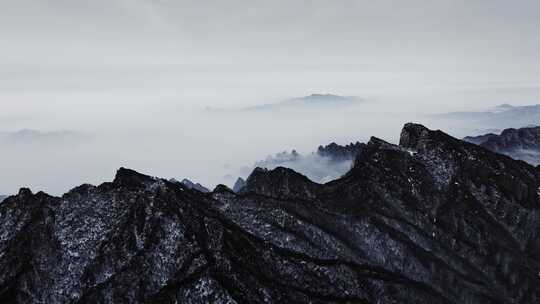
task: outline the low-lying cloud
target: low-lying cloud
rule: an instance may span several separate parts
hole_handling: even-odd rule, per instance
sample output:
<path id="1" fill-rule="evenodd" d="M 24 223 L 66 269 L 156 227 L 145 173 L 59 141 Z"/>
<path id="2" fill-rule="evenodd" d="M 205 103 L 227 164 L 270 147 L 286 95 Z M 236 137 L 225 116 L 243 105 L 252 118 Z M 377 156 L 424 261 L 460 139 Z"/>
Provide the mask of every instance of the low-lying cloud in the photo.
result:
<path id="1" fill-rule="evenodd" d="M 282 152 L 268 157 L 264 160 L 258 161 L 251 167 L 243 169 L 242 176 L 245 177 L 252 172 L 254 168 L 259 167 L 269 169 L 273 169 L 277 167 L 287 167 L 305 175 L 313 181 L 320 183 L 325 183 L 331 181 L 340 177 L 349 171 L 352 165 L 353 160 L 336 161 L 328 157 L 321 156 L 315 153 L 315 152 L 305 155 L 300 154 L 293 150 L 292 152 Z"/>
<path id="2" fill-rule="evenodd" d="M 31 129 L 21 129 L 20 131 L 0 133 L 0 142 L 3 146 L 16 145 L 30 145 L 51 146 L 71 144 L 75 144 L 85 139 L 85 136 L 77 132 L 68 130 L 48 131 L 42 131 Z"/>

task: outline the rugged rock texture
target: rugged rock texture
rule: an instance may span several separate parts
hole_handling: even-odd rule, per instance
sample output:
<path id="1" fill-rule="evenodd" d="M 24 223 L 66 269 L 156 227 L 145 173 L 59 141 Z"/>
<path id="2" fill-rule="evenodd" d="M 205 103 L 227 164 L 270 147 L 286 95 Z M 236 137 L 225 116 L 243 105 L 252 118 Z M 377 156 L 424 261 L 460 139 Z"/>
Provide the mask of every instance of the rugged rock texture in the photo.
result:
<path id="1" fill-rule="evenodd" d="M 256 168 L 248 178 L 242 192 L 251 192 L 272 197 L 283 198 L 311 199 L 316 197 L 316 194 L 321 185 L 311 181 L 307 177 L 288 168 L 279 167 L 273 170 L 269 170 L 260 168 Z"/>
<path id="2" fill-rule="evenodd" d="M 206 193 L 210 192 L 210 190 L 201 184 L 199 183 L 195 183 L 188 179 L 183 179 L 180 183 L 186 187 L 190 189 L 196 190 L 201 192 Z"/>
<path id="3" fill-rule="evenodd" d="M 243 178 L 239 177 L 236 181 L 234 185 L 232 190 L 237 193 L 238 193 L 245 187 L 246 183 L 246 182 Z"/>
<path id="4" fill-rule="evenodd" d="M 335 143 L 332 143 L 326 146 L 319 146 L 317 152 L 318 155 L 329 158 L 334 161 L 341 161 L 354 160 L 359 153 L 366 147 L 366 144 L 358 142 L 353 143 L 343 146 L 339 145 Z"/>
<path id="5" fill-rule="evenodd" d="M 0 303 L 540 303 L 540 172 L 534 167 L 415 124 L 407 124 L 403 129 L 399 147 L 373 137 L 355 161 L 354 167 L 342 178 L 326 184 L 318 184 L 289 169 L 254 170 L 240 195 L 222 185 L 207 194 L 191 190 L 183 185 L 143 175 L 127 169 L 120 169 L 113 182 L 97 186 L 83 185 L 58 198 L 24 189 L 0 205 Z"/>
<path id="6" fill-rule="evenodd" d="M 490 134 L 472 137 L 465 137 L 463 140 L 477 144 L 492 151 L 510 156 L 512 158 L 526 161 L 534 165 L 540 164 L 540 127 L 529 127 L 525 128 L 515 129 L 512 128 L 503 130 L 500 135 Z"/>
<path id="7" fill-rule="evenodd" d="M 495 138 L 499 136 L 499 135 L 492 133 L 488 133 L 486 134 L 475 136 L 468 136 L 463 138 L 463 140 L 474 144 L 480 145 L 485 142 L 492 138 Z"/>

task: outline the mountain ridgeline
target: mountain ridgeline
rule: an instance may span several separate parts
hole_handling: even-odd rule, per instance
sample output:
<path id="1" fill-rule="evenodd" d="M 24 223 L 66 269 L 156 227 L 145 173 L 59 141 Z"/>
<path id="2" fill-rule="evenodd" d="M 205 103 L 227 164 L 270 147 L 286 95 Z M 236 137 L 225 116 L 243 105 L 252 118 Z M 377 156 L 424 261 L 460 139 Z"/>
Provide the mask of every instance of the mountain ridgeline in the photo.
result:
<path id="1" fill-rule="evenodd" d="M 258 167 L 268 169 L 274 169 L 280 167 L 287 167 L 305 175 L 315 182 L 322 183 L 328 182 L 339 178 L 351 169 L 352 164 L 357 155 L 367 146 L 363 143 L 356 142 L 344 146 L 334 143 L 324 146 L 319 146 L 316 151 L 306 155 L 303 155 L 294 150 L 290 152 L 285 151 L 268 157 L 265 160 L 257 161 L 251 171 Z"/>
<path id="2" fill-rule="evenodd" d="M 470 125 L 472 123 L 482 127 L 497 128 L 497 129 L 510 127 L 517 128 L 530 125 L 536 125 L 540 119 L 540 104 L 521 106 L 515 106 L 507 104 L 503 104 L 494 108 L 476 112 L 455 112 L 433 115 L 436 119 L 455 120 L 465 122 Z"/>
<path id="3" fill-rule="evenodd" d="M 406 124 L 398 146 L 374 137 L 357 153 L 352 169 L 339 179 L 321 185 L 290 169 L 279 167 L 272 170 L 258 168 L 248 177 L 239 194 L 222 185 L 208 193 L 192 190 L 182 184 L 144 175 L 121 167 L 113 181 L 96 186 L 82 184 L 59 198 L 21 188 L 19 195 L 8 197 L 0 208 L 0 303 L 540 303 L 540 171 L 535 167 L 416 124 Z"/>
<path id="4" fill-rule="evenodd" d="M 510 156 L 510 157 L 528 162 L 534 165 L 540 164 L 540 127 L 535 126 L 516 129 L 512 128 L 503 130 L 500 135 L 490 133 L 485 135 L 465 137 L 464 140 L 473 143 L 477 144 L 492 151 Z"/>
<path id="5" fill-rule="evenodd" d="M 336 162 L 343 161 L 354 160 L 361 152 L 367 145 L 363 143 L 357 142 L 342 146 L 335 143 L 332 143 L 326 146 L 319 146 L 317 150 L 317 154 L 323 157 L 327 157 Z"/>

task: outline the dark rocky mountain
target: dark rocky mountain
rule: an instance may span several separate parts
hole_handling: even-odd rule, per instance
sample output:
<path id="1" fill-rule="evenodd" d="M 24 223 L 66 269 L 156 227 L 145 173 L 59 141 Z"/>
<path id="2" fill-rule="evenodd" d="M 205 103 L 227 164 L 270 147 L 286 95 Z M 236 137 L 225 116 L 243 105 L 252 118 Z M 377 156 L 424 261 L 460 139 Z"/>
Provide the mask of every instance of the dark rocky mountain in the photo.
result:
<path id="1" fill-rule="evenodd" d="M 485 134 L 476 136 L 468 136 L 463 138 L 463 140 L 474 144 L 480 145 L 490 139 L 496 137 L 498 137 L 498 135 L 493 133 L 489 133 Z"/>
<path id="2" fill-rule="evenodd" d="M 189 189 L 191 189 L 195 190 L 205 193 L 207 193 L 211 191 L 200 183 L 195 183 L 190 180 L 186 178 L 180 182 L 180 183 Z M 175 181 L 174 179 L 173 181 Z"/>
<path id="3" fill-rule="evenodd" d="M 344 146 L 339 145 L 334 142 L 330 144 L 325 146 L 319 146 L 317 150 L 317 154 L 323 157 L 327 157 L 334 161 L 343 161 L 354 160 L 359 153 L 366 147 L 366 144 L 358 142 L 349 144 Z"/>
<path id="4" fill-rule="evenodd" d="M 315 183 L 290 169 L 254 170 L 239 195 L 222 185 L 209 194 L 191 190 L 180 184 L 143 175 L 129 169 L 119 169 L 114 181 L 97 186 L 83 185 L 58 198 L 24 189 L 0 205 L 0 303 L 540 303 L 540 171 L 535 167 L 416 124 L 406 124 L 398 146 L 373 137 L 357 157 L 351 170 L 342 178 L 326 184 Z"/>
<path id="5" fill-rule="evenodd" d="M 0 195 L 0 204 L 5 198 L 9 197 L 5 195 Z"/>
<path id="6" fill-rule="evenodd" d="M 236 180 L 236 181 L 234 185 L 232 190 L 237 193 L 238 193 L 245 187 L 246 183 L 244 179 L 240 177 Z"/>
<path id="7" fill-rule="evenodd" d="M 463 140 L 477 144 L 490 150 L 499 153 L 507 155 L 515 159 L 518 159 L 526 161 L 534 165 L 540 164 L 540 127 L 529 127 L 516 129 L 511 128 L 503 130 L 500 135 L 490 133 L 485 135 L 470 137 L 465 137 Z"/>

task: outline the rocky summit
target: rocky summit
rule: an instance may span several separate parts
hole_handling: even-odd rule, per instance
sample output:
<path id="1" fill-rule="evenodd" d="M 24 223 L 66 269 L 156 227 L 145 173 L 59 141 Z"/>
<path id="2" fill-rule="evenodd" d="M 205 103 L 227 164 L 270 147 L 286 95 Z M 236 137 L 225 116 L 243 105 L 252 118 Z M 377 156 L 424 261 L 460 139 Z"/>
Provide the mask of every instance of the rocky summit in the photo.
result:
<path id="1" fill-rule="evenodd" d="M 0 303 L 427 303 L 540 303 L 540 171 L 535 167 L 416 124 L 406 124 L 398 146 L 373 137 L 357 156 L 352 169 L 340 179 L 324 184 L 314 183 L 304 176 L 287 168 L 255 169 L 238 194 L 223 185 L 208 193 L 192 190 L 182 184 L 144 175 L 128 169 L 119 169 L 113 181 L 98 186 L 81 185 L 59 198 L 21 188 L 18 195 L 7 198 L 0 206 Z"/>

